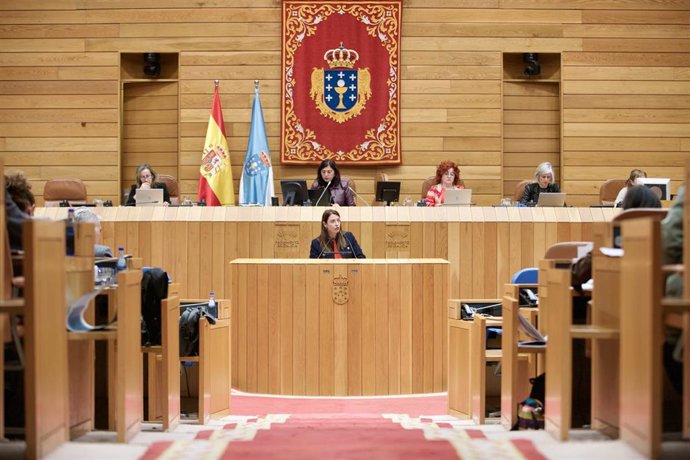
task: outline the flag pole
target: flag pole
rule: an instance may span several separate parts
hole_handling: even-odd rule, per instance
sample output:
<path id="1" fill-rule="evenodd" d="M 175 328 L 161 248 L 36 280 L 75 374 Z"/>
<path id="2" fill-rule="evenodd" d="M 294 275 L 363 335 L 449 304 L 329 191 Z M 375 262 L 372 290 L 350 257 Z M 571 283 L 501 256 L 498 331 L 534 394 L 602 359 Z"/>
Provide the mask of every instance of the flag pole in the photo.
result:
<path id="1" fill-rule="evenodd" d="M 216 80 L 218 79 L 214 80 L 214 82 L 215 88 L 219 88 L 219 86 L 220 80 Z"/>
<path id="2" fill-rule="evenodd" d="M 259 80 L 254 80 L 255 91 L 258 91 L 259 87 Z"/>

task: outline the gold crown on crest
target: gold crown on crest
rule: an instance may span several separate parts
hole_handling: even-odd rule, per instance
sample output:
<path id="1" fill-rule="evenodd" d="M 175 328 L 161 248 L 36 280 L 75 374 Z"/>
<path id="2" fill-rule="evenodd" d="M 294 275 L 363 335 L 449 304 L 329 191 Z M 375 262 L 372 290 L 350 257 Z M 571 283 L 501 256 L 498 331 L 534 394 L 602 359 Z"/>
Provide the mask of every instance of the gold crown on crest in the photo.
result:
<path id="1" fill-rule="evenodd" d="M 345 277 L 341 275 L 337 275 L 333 280 L 333 286 L 347 286 L 349 283 L 348 278 Z"/>
<path id="2" fill-rule="evenodd" d="M 324 58 L 331 68 L 339 68 L 343 67 L 348 68 L 353 68 L 355 63 L 359 58 L 358 52 L 352 49 L 344 48 L 342 41 L 338 48 L 332 49 L 325 52 Z"/>

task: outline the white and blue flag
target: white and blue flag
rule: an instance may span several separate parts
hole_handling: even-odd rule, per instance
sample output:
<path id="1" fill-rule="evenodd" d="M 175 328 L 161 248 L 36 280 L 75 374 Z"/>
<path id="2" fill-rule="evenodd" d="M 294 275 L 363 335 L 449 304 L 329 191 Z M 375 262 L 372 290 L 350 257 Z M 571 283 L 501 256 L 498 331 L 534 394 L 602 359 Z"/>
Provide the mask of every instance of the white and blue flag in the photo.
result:
<path id="1" fill-rule="evenodd" d="M 273 173 L 261 104 L 259 96 L 258 82 L 256 82 L 253 104 L 251 125 L 247 150 L 242 172 L 239 190 L 240 196 L 239 201 L 241 205 L 256 204 L 266 206 L 271 206 L 271 198 L 274 194 Z"/>

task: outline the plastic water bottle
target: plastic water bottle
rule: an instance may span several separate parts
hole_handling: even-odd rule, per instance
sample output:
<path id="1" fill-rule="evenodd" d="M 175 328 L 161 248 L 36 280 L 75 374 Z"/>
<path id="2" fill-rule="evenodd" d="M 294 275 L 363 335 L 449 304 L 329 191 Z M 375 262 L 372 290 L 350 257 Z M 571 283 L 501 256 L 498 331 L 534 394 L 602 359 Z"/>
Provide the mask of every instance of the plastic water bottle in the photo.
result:
<path id="1" fill-rule="evenodd" d="M 65 232 L 66 242 L 66 255 L 71 256 L 75 256 L 75 213 L 73 207 L 68 210 Z"/>
<path id="2" fill-rule="evenodd" d="M 126 270 L 126 262 L 125 258 L 124 249 L 123 247 L 119 247 L 118 250 L 118 254 L 117 263 L 116 265 L 117 271 L 121 271 Z"/>
<path id="3" fill-rule="evenodd" d="M 215 318 L 219 317 L 218 316 L 218 312 L 217 305 L 215 301 L 215 297 L 214 292 L 210 292 L 210 296 L 209 301 L 207 307 L 207 312 Z"/>

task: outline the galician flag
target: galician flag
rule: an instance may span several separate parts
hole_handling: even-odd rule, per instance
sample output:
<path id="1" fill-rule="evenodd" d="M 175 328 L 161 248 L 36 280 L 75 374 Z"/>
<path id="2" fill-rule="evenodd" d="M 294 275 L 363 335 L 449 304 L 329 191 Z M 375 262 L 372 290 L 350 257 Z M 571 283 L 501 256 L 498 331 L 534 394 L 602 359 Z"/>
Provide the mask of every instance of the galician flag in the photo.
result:
<path id="1" fill-rule="evenodd" d="M 240 205 L 255 204 L 266 206 L 271 206 L 271 198 L 274 194 L 273 173 L 261 104 L 259 96 L 258 82 L 255 82 L 255 93 L 253 103 L 252 118 L 247 150 L 240 183 Z"/>
<path id="2" fill-rule="evenodd" d="M 228 146 L 226 137 L 218 86 L 218 81 L 216 81 L 213 101 L 203 151 L 201 162 L 198 195 L 198 200 L 205 199 L 207 206 L 234 205 L 235 201 L 233 187 L 233 180 Z"/>

